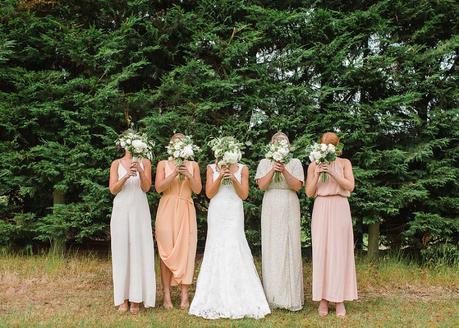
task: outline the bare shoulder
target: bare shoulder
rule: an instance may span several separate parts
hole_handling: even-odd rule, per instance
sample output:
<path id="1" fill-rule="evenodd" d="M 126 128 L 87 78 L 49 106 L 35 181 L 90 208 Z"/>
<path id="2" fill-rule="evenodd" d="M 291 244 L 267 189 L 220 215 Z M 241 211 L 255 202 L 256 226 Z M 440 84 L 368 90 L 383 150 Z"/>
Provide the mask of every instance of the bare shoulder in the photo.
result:
<path id="1" fill-rule="evenodd" d="M 349 159 L 345 158 L 337 158 L 342 165 L 346 167 L 352 167 L 351 161 Z"/>
<path id="2" fill-rule="evenodd" d="M 167 161 L 168 160 L 162 160 L 157 163 L 157 167 L 163 167 Z"/>
<path id="3" fill-rule="evenodd" d="M 151 167 L 151 162 L 150 160 L 146 158 L 142 158 L 142 163 L 145 167 L 145 165 L 150 165 Z"/>
<path id="4" fill-rule="evenodd" d="M 112 160 L 111 167 L 112 168 L 117 168 L 119 166 L 120 160 L 121 159 L 117 159 L 113 161 Z"/>

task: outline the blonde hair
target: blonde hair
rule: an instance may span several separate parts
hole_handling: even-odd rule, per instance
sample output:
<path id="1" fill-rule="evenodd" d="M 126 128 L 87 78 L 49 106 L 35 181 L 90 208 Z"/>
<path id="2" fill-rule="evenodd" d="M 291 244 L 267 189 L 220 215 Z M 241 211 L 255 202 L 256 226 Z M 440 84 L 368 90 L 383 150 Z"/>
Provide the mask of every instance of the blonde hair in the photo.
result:
<path id="1" fill-rule="evenodd" d="M 285 133 L 281 132 L 278 132 L 274 134 L 271 139 L 271 143 L 273 143 L 279 139 L 281 137 L 286 140 L 287 140 L 287 141 L 290 146 L 290 142 L 288 137 Z"/>
<path id="2" fill-rule="evenodd" d="M 173 141 L 171 140 L 180 139 L 184 139 L 185 137 L 185 135 L 181 133 L 175 133 L 171 138 L 170 140 Z"/>

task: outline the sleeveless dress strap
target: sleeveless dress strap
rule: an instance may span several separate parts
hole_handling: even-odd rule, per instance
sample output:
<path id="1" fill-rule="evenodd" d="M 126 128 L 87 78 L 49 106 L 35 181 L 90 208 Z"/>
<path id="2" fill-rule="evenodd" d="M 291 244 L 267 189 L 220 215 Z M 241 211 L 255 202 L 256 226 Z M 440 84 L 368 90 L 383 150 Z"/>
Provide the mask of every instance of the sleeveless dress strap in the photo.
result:
<path id="1" fill-rule="evenodd" d="M 212 170 L 214 174 L 216 171 L 216 164 L 208 164 L 208 168 L 209 166 Z"/>

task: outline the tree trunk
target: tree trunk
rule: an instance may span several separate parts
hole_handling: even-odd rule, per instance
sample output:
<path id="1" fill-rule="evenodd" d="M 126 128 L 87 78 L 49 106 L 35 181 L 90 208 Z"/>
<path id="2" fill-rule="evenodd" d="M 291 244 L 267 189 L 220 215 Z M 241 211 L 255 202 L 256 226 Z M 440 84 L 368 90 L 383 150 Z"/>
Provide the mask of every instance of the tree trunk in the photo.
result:
<path id="1" fill-rule="evenodd" d="M 368 251 L 367 255 L 370 260 L 375 260 L 378 258 L 379 254 L 379 247 L 380 227 L 380 223 L 373 223 L 375 224 L 370 224 L 368 227 Z"/>
<path id="2" fill-rule="evenodd" d="M 65 250 L 65 242 L 64 238 L 56 237 L 51 240 L 50 251 L 51 255 L 58 256 L 64 255 L 63 254 Z M 65 204 L 65 197 L 63 192 L 55 189 L 54 191 L 53 189 L 53 212 L 55 212 L 56 205 L 57 206 L 61 204 Z"/>

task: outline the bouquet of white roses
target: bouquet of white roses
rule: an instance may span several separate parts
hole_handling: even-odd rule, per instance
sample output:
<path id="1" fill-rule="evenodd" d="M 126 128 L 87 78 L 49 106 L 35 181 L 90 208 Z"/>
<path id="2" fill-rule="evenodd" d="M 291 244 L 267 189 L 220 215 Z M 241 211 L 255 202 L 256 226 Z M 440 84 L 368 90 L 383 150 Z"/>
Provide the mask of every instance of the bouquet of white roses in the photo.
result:
<path id="1" fill-rule="evenodd" d="M 166 148 L 170 159 L 175 159 L 177 167 L 183 164 L 185 160 L 193 160 L 194 157 L 194 153 L 198 151 L 199 147 L 193 144 L 191 136 L 184 136 L 184 138 L 178 138 L 171 140 Z M 180 181 L 184 178 L 180 173 L 179 177 Z"/>
<path id="2" fill-rule="evenodd" d="M 271 143 L 266 146 L 266 151 L 265 158 L 276 162 L 283 163 L 287 163 L 291 160 L 290 145 L 288 141 L 284 139 L 280 139 L 277 143 Z M 279 183 L 281 180 L 281 176 L 280 172 L 276 171 L 273 178 L 274 182 Z"/>
<path id="3" fill-rule="evenodd" d="M 242 157 L 242 151 L 243 145 L 239 142 L 233 137 L 222 137 L 220 138 L 216 138 L 210 141 L 209 145 L 214 153 L 214 155 L 217 161 L 217 166 L 220 168 L 225 167 L 223 166 L 229 167 L 230 165 L 238 163 Z M 231 184 L 231 181 L 226 178 L 221 182 L 224 184 Z"/>
<path id="4" fill-rule="evenodd" d="M 153 156 L 153 152 L 154 142 L 150 141 L 145 133 L 139 133 L 132 129 L 126 131 L 117 139 L 116 144 L 122 148 L 128 150 L 132 155 L 132 161 L 136 162 L 140 158 L 146 158 L 152 160 Z"/>
<path id="5" fill-rule="evenodd" d="M 318 165 L 322 163 L 328 164 L 336 159 L 337 155 L 337 148 L 332 144 L 321 144 L 315 143 L 308 147 L 306 151 L 307 151 L 310 160 Z M 328 175 L 322 171 L 321 175 L 322 181 L 326 182 L 328 178 Z"/>

